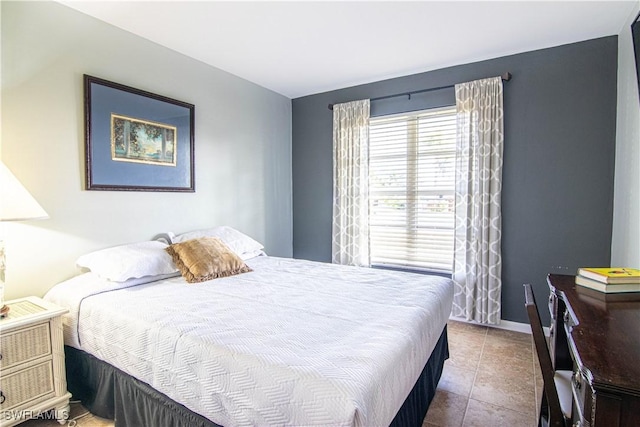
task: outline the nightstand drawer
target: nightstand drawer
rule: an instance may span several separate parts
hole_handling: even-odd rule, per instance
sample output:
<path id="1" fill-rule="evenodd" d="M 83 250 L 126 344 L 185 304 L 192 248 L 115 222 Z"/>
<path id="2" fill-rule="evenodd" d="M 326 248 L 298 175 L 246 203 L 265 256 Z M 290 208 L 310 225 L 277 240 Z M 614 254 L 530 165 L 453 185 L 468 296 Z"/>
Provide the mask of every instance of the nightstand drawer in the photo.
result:
<path id="1" fill-rule="evenodd" d="M 3 334 L 0 340 L 0 369 L 5 370 L 13 366 L 51 354 L 51 344 L 50 337 L 49 322 L 39 324 L 34 326 Z"/>
<path id="2" fill-rule="evenodd" d="M 0 410 L 7 410 L 27 404 L 33 404 L 38 402 L 55 396 L 53 377 L 53 365 L 51 360 L 46 361 L 31 367 L 3 377 L 0 380 Z"/>
<path id="3" fill-rule="evenodd" d="M 65 370 L 62 317 L 68 310 L 36 297 L 27 297 L 5 302 L 10 308 L 8 315 L 0 320 L 0 427 L 12 427 L 19 424 L 31 415 L 52 409 L 60 424 L 64 424 L 69 412 L 69 399 L 71 395 L 67 390 Z"/>

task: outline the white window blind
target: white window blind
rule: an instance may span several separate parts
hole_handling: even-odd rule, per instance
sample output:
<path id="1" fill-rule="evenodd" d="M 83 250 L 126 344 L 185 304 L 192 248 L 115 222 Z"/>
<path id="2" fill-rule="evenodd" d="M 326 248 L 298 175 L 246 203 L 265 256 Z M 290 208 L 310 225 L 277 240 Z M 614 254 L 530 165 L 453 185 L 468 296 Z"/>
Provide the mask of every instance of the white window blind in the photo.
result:
<path id="1" fill-rule="evenodd" d="M 443 271 L 450 272 L 452 268 L 454 240 L 454 174 L 455 162 L 456 112 L 454 106 L 399 115 L 370 118 L 370 240 L 372 265 L 378 265 Z"/>

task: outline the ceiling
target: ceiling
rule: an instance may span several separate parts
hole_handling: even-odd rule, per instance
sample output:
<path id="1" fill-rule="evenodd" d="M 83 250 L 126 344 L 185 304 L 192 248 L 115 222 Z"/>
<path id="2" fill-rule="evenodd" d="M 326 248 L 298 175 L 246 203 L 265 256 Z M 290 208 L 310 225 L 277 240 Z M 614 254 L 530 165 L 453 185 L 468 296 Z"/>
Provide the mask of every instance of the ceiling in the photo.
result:
<path id="1" fill-rule="evenodd" d="M 617 1 L 414 1 L 407 2 L 393 1 L 224 1 L 87 1 L 59 1 L 77 10 L 291 98 L 467 63 L 606 36 L 619 34 L 639 0 Z"/>

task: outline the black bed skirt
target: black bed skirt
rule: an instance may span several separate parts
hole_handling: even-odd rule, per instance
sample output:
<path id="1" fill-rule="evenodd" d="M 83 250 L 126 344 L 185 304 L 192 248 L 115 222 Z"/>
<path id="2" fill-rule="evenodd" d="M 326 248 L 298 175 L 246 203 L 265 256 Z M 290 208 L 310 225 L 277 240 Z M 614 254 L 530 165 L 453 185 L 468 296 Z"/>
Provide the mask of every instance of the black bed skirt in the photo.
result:
<path id="1" fill-rule="evenodd" d="M 146 384 L 101 360 L 85 352 L 65 345 L 66 364 L 68 387 L 74 399 L 82 401 L 83 405 L 97 416 L 115 420 L 115 427 L 221 427 L 197 414 Z M 435 393 L 442 371 L 444 362 L 449 357 L 447 334 L 446 325 L 433 351 L 418 380 L 391 424 L 394 427 L 420 427 Z"/>

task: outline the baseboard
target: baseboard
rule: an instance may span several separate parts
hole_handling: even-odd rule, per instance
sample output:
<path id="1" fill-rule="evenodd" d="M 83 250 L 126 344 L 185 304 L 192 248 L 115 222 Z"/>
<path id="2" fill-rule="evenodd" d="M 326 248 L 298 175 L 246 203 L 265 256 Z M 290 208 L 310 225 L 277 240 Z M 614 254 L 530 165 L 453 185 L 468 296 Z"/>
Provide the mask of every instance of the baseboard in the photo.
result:
<path id="1" fill-rule="evenodd" d="M 505 320 L 501 320 L 500 324 L 495 326 L 496 328 L 509 330 L 524 333 L 531 334 L 531 326 L 527 323 L 523 323 Z"/>
<path id="2" fill-rule="evenodd" d="M 498 329 L 501 329 L 518 332 L 529 334 L 531 334 L 531 329 L 529 323 L 524 323 L 516 322 L 505 320 L 501 320 L 500 324 L 496 325 L 484 324 L 472 321 L 468 321 L 465 319 L 452 316 L 449 319 L 461 322 L 475 324 L 482 326 L 490 327 Z"/>

